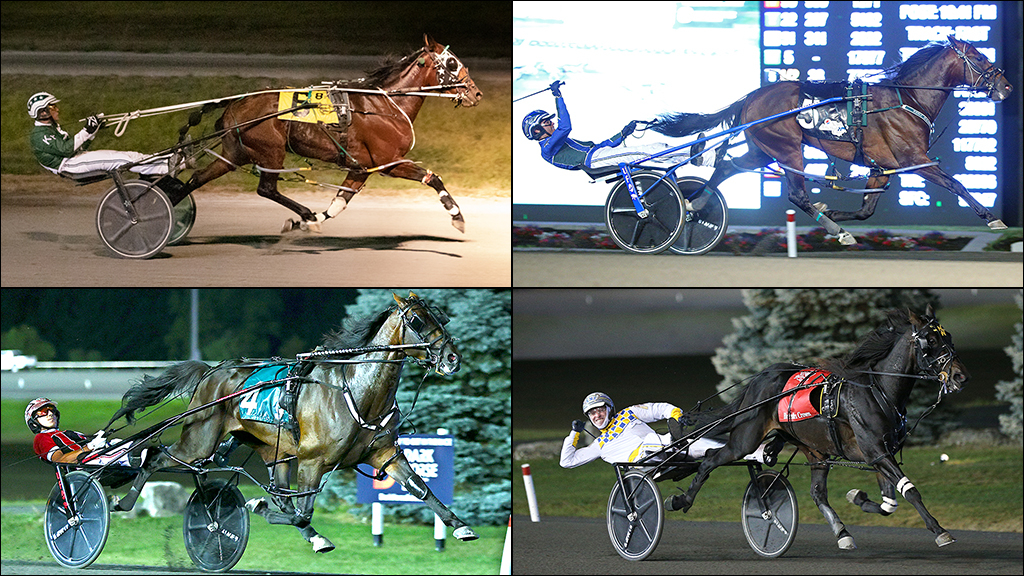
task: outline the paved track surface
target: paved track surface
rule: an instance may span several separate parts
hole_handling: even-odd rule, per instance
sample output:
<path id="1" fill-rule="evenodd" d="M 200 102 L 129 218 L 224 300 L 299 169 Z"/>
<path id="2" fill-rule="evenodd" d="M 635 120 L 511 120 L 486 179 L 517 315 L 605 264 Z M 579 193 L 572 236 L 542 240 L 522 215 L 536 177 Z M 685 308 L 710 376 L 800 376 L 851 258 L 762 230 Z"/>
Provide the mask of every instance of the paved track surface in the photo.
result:
<path id="1" fill-rule="evenodd" d="M 943 548 L 936 547 L 930 532 L 923 528 L 849 527 L 860 549 L 853 551 L 840 551 L 829 528 L 824 525 L 800 525 L 794 544 L 783 557 L 773 560 L 760 558 L 748 547 L 740 523 L 668 520 L 658 547 L 648 559 L 640 562 L 629 562 L 619 557 L 611 545 L 603 519 L 545 517 L 538 523 L 531 523 L 528 517 L 515 516 L 513 520 L 513 574 L 834 574 L 1020 574 L 1022 563 L 1022 534 L 951 530 L 957 542 Z"/>
<path id="2" fill-rule="evenodd" d="M 714 253 L 701 256 L 685 256 L 665 254 L 655 256 L 630 254 L 622 251 L 517 251 L 513 253 L 513 284 L 517 287 L 740 287 L 758 286 L 779 287 L 980 287 L 1019 287 L 1024 276 L 1024 256 L 1019 253 L 958 252 L 850 252 L 800 255 L 792 259 L 783 254 L 771 254 L 764 256 L 738 256 Z"/>
<path id="3" fill-rule="evenodd" d="M 324 224 L 322 233 L 278 233 L 291 212 L 251 192 L 238 192 L 212 186 L 196 192 L 197 214 L 195 226 L 183 244 L 169 247 L 149 261 L 119 259 L 102 244 L 94 224 L 97 204 L 110 183 L 99 183 L 77 188 L 52 176 L 26 177 L 4 176 L 0 203 L 2 207 L 2 286 L 133 286 L 141 287 L 274 286 L 321 286 L 344 287 L 422 285 L 438 287 L 509 286 L 511 275 L 511 204 L 508 193 L 496 198 L 460 198 L 457 190 L 452 191 L 466 218 L 466 234 L 457 231 L 432 190 L 393 192 L 366 190 L 355 197 L 342 215 Z M 333 196 L 329 191 L 297 192 L 285 193 L 315 210 L 324 210 Z"/>

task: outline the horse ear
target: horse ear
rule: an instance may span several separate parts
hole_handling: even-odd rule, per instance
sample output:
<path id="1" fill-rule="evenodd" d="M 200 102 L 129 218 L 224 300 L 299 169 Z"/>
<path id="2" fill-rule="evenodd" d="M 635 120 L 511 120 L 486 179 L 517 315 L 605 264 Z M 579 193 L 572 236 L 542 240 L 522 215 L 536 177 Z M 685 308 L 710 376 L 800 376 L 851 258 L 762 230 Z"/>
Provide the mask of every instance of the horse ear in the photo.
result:
<path id="1" fill-rule="evenodd" d="M 409 299 L 418 299 L 418 297 L 415 293 L 410 290 L 409 295 Z"/>
<path id="2" fill-rule="evenodd" d="M 438 44 L 426 33 L 424 33 L 424 38 L 425 46 L 428 51 L 434 51 L 434 47 Z"/>
<path id="3" fill-rule="evenodd" d="M 393 293 L 393 297 L 397 304 L 398 303 L 399 305 L 403 305 L 404 303 L 403 299 L 396 294 Z"/>
<path id="4" fill-rule="evenodd" d="M 926 308 L 925 315 L 926 317 L 930 318 L 934 318 L 935 315 L 933 307 L 931 303 L 929 303 Z"/>

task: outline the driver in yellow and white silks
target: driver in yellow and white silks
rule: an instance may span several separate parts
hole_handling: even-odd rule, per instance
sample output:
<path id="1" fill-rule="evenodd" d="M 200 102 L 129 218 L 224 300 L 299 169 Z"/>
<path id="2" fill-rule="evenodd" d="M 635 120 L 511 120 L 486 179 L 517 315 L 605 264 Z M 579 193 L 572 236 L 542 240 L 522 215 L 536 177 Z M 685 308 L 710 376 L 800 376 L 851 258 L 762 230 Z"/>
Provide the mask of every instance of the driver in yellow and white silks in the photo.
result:
<path id="1" fill-rule="evenodd" d="M 31 148 L 38 162 L 46 169 L 55 174 L 71 178 L 96 171 L 109 171 L 130 163 L 147 161 L 129 169 L 133 172 L 150 175 L 163 175 L 169 172 L 170 155 L 155 156 L 149 159 L 143 154 L 131 151 L 100 150 L 87 151 L 103 121 L 95 114 L 86 119 L 86 126 L 72 138 L 59 124 L 58 99 L 45 91 L 31 96 L 27 103 L 29 116 L 35 121 L 30 137 Z"/>
<path id="2" fill-rule="evenodd" d="M 589 446 L 579 447 L 583 424 L 580 420 L 573 423 L 574 432 L 564 439 L 559 464 L 565 468 L 573 468 L 600 458 L 610 463 L 623 462 L 634 462 L 671 444 L 673 440 L 672 434 L 659 435 L 647 424 L 668 418 L 678 423 L 683 411 L 670 403 L 653 403 L 637 404 L 616 412 L 611 398 L 604 393 L 596 392 L 587 396 L 583 403 L 583 410 L 593 425 L 602 433 Z M 725 443 L 702 437 L 689 446 L 688 457 L 701 459 L 707 450 L 723 447 Z"/>

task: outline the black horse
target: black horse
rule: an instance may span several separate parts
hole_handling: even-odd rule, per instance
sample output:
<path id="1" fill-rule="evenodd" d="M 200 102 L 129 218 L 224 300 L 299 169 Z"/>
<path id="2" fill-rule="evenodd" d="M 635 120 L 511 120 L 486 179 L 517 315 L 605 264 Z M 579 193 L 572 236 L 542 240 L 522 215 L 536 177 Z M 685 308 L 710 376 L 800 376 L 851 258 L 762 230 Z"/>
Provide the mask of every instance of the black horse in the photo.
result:
<path id="1" fill-rule="evenodd" d="M 670 510 L 688 510 L 701 486 L 715 468 L 753 453 L 768 434 L 777 430 L 781 437 L 795 445 L 811 464 L 813 500 L 832 528 L 842 549 L 856 549 L 854 540 L 828 502 L 826 483 L 830 456 L 868 464 L 875 469 L 883 500 L 882 505 L 869 501 L 863 491 L 853 490 L 846 497 L 865 511 L 890 515 L 898 505 L 895 496 L 897 490 L 915 507 L 942 547 L 955 541 L 925 509 L 919 492 L 903 473 L 893 456 L 902 445 L 905 436 L 906 404 L 916 381 L 920 379 L 939 381 L 943 393 L 959 391 L 969 378 L 969 373 L 955 352 L 950 334 L 937 321 L 930 306 L 921 317 L 909 311 L 890 311 L 886 322 L 867 336 L 854 351 L 843 357 L 825 362 L 823 368 L 837 377 L 835 401 L 831 410 L 821 409 L 821 415 L 797 421 L 780 421 L 779 402 L 773 401 L 738 415 L 722 424 L 731 431 L 726 445 L 717 451 L 709 451 L 686 493 L 666 498 L 665 507 Z M 739 397 L 715 413 L 728 415 L 780 394 L 790 379 L 808 367 L 780 362 L 754 376 Z"/>
<path id="2" fill-rule="evenodd" d="M 964 186 L 933 164 L 927 153 L 932 126 L 951 90 L 964 84 L 984 92 L 994 101 L 1005 100 L 1013 89 L 1003 73 L 969 43 L 956 41 L 951 35 L 947 42 L 927 45 L 890 71 L 886 82 L 867 86 L 874 110 L 866 110 L 861 151 L 854 143 L 824 140 L 808 135 L 792 115 L 751 127 L 745 131 L 749 151 L 737 158 L 721 161 L 727 147 L 720 148 L 718 165 L 706 188 L 714 189 L 726 179 L 742 171 L 758 169 L 774 161 L 801 172 L 804 167 L 803 144 L 812 146 L 843 160 L 860 163 L 876 168 L 867 183 L 867 189 L 883 189 L 891 176 L 877 168 L 894 169 L 926 165 L 913 171 L 925 179 L 951 191 L 966 202 L 993 229 L 1005 229 L 1006 225 L 977 201 Z M 682 113 L 661 116 L 651 128 L 668 136 L 679 137 L 710 129 L 724 122 L 731 126 L 748 123 L 798 108 L 801 101 L 801 82 L 779 82 L 757 89 L 721 112 L 707 115 Z M 880 192 L 864 193 L 861 209 L 852 213 L 830 210 L 822 203 L 812 204 L 804 187 L 804 175 L 786 169 L 789 200 L 845 244 L 854 244 L 856 239 L 834 222 L 848 220 L 864 220 L 874 213 Z"/>

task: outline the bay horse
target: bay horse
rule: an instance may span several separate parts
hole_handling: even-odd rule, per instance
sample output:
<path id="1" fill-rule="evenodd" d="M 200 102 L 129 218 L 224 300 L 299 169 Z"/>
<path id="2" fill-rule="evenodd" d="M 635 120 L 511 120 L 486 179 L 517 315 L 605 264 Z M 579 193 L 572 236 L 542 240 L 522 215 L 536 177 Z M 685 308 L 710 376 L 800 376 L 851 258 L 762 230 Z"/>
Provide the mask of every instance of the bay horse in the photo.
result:
<path id="1" fill-rule="evenodd" d="M 252 499 L 246 506 L 273 524 L 294 524 L 316 552 L 329 552 L 335 546 L 311 527 L 314 501 L 324 474 L 338 468 L 351 468 L 363 462 L 397 480 L 408 492 L 426 503 L 452 530 L 455 537 L 464 541 L 477 539 L 476 533 L 436 498 L 396 444 L 401 416 L 395 398 L 404 361 L 411 357 L 445 376 L 458 372 L 462 357 L 446 327 L 447 315 L 411 293 L 407 299 L 394 295 L 397 305 L 327 336 L 318 350 L 324 350 L 301 371 L 303 384 L 297 391 L 294 417 L 298 425 L 297 439 L 276 425 L 241 419 L 238 396 L 215 404 L 184 419 L 179 441 L 150 457 L 115 510 L 131 510 L 146 480 L 157 470 L 179 463 L 202 465 L 204 460 L 211 458 L 222 439 L 228 434 L 255 450 L 271 470 L 273 487 L 285 489 L 286 499 L 273 498 L 281 511 L 271 511 L 264 499 Z M 173 394 L 191 394 L 189 409 L 201 407 L 239 391 L 251 374 L 266 363 L 232 360 L 212 368 L 199 360 L 175 364 L 158 377 L 146 377 L 130 388 L 112 422 L 124 414 L 130 423 L 137 411 L 156 404 Z M 287 456 L 297 457 L 297 491 L 288 493 L 288 468 L 280 463 Z M 351 356 L 353 349 L 372 349 Z M 298 507 L 291 506 L 292 494 L 297 498 Z"/>
<path id="2" fill-rule="evenodd" d="M 954 349 L 951 335 L 936 321 L 930 304 L 922 317 L 904 309 L 890 311 L 885 322 L 867 336 L 848 355 L 824 362 L 824 369 L 841 379 L 833 410 L 813 417 L 796 421 L 780 421 L 780 401 L 768 401 L 758 408 L 748 410 L 723 423 L 730 436 L 722 449 L 708 451 L 687 491 L 665 499 L 667 510 L 688 510 L 704 482 L 715 468 L 753 453 L 770 432 L 775 431 L 787 442 L 794 444 L 811 464 L 811 494 L 814 502 L 832 528 L 841 549 L 855 549 L 855 542 L 828 501 L 826 484 L 831 456 L 864 463 L 876 470 L 883 501 L 880 505 L 869 500 L 863 491 L 853 490 L 846 497 L 865 511 L 889 515 L 897 508 L 896 490 L 915 507 L 940 547 L 955 541 L 926 510 L 919 492 L 901 470 L 894 457 L 905 439 L 906 404 L 916 381 L 920 379 L 940 382 L 941 394 L 958 391 L 971 377 Z M 779 362 L 752 377 L 737 399 L 713 414 L 727 416 L 781 394 L 789 379 L 809 367 Z"/>
<path id="3" fill-rule="evenodd" d="M 1013 88 L 998 68 L 968 42 L 959 42 L 951 34 L 946 43 L 932 43 L 920 49 L 900 64 L 888 70 L 887 82 L 865 86 L 875 109 L 866 111 L 867 126 L 863 128 L 862 146 L 863 158 L 855 161 L 873 168 L 866 187 L 870 189 L 883 189 L 890 177 L 877 168 L 896 169 L 933 163 L 927 154 L 934 122 L 952 89 L 965 84 L 984 93 L 993 101 L 1003 101 Z M 744 131 L 749 150 L 741 156 L 723 160 L 727 146 L 720 147 L 718 164 L 706 187 L 715 188 L 724 180 L 742 171 L 759 169 L 773 162 L 802 171 L 804 166 L 803 143 L 817 148 L 834 157 L 854 163 L 859 151 L 854 143 L 823 140 L 808 135 L 792 115 L 751 127 Z M 674 138 L 698 133 L 726 122 L 730 128 L 798 108 L 801 101 L 801 82 L 788 81 L 769 84 L 748 94 L 721 112 L 706 115 L 682 113 L 661 115 L 651 129 Z M 822 203 L 812 204 L 804 187 L 804 175 L 785 169 L 789 200 L 844 244 L 856 244 L 855 238 L 834 222 L 866 219 L 874 213 L 881 192 L 864 193 L 859 211 L 830 210 Z M 949 190 L 962 199 L 993 229 L 1006 229 L 1006 225 L 978 202 L 962 184 L 934 164 L 911 171 L 930 181 Z"/>
<path id="4" fill-rule="evenodd" d="M 261 168 L 257 193 L 295 212 L 299 221 L 287 220 L 283 231 L 302 229 L 318 231 L 323 220 L 338 216 L 373 173 L 421 182 L 435 190 L 454 227 L 464 233 L 464 218 L 457 204 L 437 174 L 405 158 L 415 143 L 413 124 L 427 96 L 408 94 L 386 94 L 395 91 L 423 92 L 420 87 L 432 88 L 436 92 L 456 95 L 456 106 L 474 107 L 482 97 L 467 69 L 454 54 L 425 35 L 425 46 L 400 60 L 386 63 L 363 79 L 338 87 L 363 90 L 349 95 L 353 118 L 345 133 L 333 132 L 322 124 L 287 121 L 272 116 L 278 111 L 279 95 L 275 93 L 248 96 L 230 103 L 216 124 L 216 131 L 228 130 L 222 138 L 222 156 L 194 174 L 180 191 L 174 193 L 173 204 L 209 182 L 241 166 L 251 163 Z M 283 170 L 286 150 L 302 156 L 338 165 L 349 172 L 340 189 L 325 212 L 314 214 L 310 209 L 283 195 L 277 189 L 279 172 Z"/>

